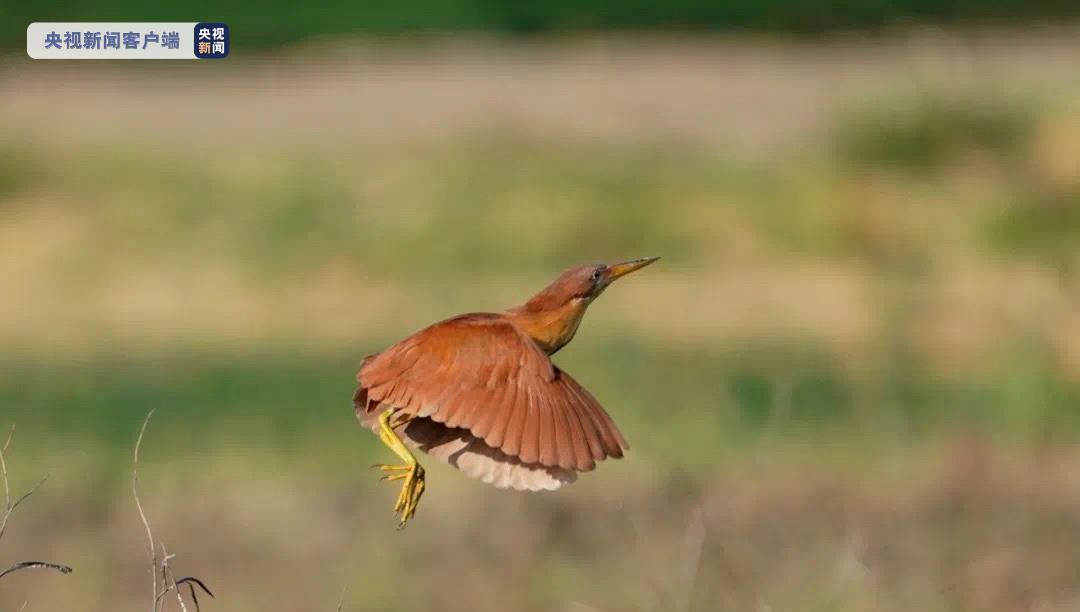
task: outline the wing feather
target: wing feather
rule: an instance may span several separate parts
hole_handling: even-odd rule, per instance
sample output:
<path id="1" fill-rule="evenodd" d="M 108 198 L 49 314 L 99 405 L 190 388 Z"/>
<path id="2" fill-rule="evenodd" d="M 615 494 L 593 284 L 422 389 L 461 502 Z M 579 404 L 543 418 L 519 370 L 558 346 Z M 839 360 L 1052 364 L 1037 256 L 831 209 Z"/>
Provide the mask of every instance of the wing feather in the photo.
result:
<path id="1" fill-rule="evenodd" d="M 516 396 L 516 400 L 510 409 L 512 410 L 505 433 L 505 439 L 501 448 L 508 454 L 515 456 L 519 455 L 522 443 L 522 438 L 528 413 L 528 392 L 523 383 L 519 382 Z"/>
<path id="2" fill-rule="evenodd" d="M 565 387 L 577 400 L 575 404 L 590 420 L 601 444 L 603 454 L 607 456 L 621 457 L 622 453 L 617 437 L 610 431 L 602 416 L 603 410 L 596 401 L 576 383 Z M 569 376 L 564 374 L 565 378 L 571 380 Z"/>
<path id="3" fill-rule="evenodd" d="M 538 442 L 539 462 L 544 465 L 558 465 L 558 460 L 555 422 L 557 409 L 547 397 L 541 395 L 538 399 L 539 415 L 539 437 Z"/>
<path id="4" fill-rule="evenodd" d="M 515 379 L 508 379 L 504 394 L 495 400 L 500 405 L 506 407 L 501 410 L 490 410 L 492 425 L 489 431 L 483 437 L 484 442 L 494 448 L 502 448 L 507 428 L 515 407 L 519 385 Z"/>
<path id="5" fill-rule="evenodd" d="M 493 372 L 493 378 L 489 380 L 487 387 L 490 395 L 485 399 L 485 403 L 496 406 L 504 405 L 512 387 L 507 378 L 507 371 L 496 368 Z M 474 424 L 471 428 L 471 433 L 478 438 L 487 439 L 497 422 L 504 419 L 506 410 L 484 410 L 478 408 Z"/>
<path id="6" fill-rule="evenodd" d="M 589 470 L 595 465 L 585 428 L 582 424 L 576 409 L 571 403 L 564 406 L 564 412 L 570 424 L 570 429 L 573 441 L 574 449 L 574 461 L 576 469 L 585 470 Z"/>
<path id="7" fill-rule="evenodd" d="M 462 421 L 472 423 L 470 430 L 473 435 L 479 438 L 486 438 L 491 429 L 491 425 L 500 414 L 501 410 L 485 410 L 485 406 L 501 406 L 502 398 L 507 392 L 507 366 L 504 359 L 495 359 L 495 365 L 491 367 L 491 372 L 484 387 L 484 394 L 471 405 L 468 412 L 462 417 Z"/>
<path id="8" fill-rule="evenodd" d="M 555 402 L 552 407 L 553 409 L 553 415 L 556 421 L 554 429 L 555 437 L 557 463 L 560 468 L 573 468 L 576 464 L 574 455 L 573 438 L 573 430 L 567 414 L 565 406 Z"/>
<path id="9" fill-rule="evenodd" d="M 587 414 L 585 410 L 578 405 L 578 401 L 575 395 L 572 401 L 568 402 L 567 406 L 574 414 L 578 421 L 584 435 L 590 460 L 594 462 L 604 458 L 604 450 L 597 430 L 594 424 Z"/>
<path id="10" fill-rule="evenodd" d="M 541 414 L 536 389 L 531 386 L 527 388 L 527 408 L 522 435 L 519 457 L 526 463 L 536 463 L 539 459 L 539 439 Z"/>
<path id="11" fill-rule="evenodd" d="M 571 377 L 554 366 L 546 354 L 507 318 L 489 313 L 460 316 L 434 325 L 365 360 L 357 376 L 360 386 L 355 396 L 358 411 L 372 411 L 382 404 L 417 417 L 426 417 L 449 428 L 466 429 L 479 441 L 521 462 L 564 469 L 589 470 L 605 457 L 621 457 L 626 444 L 617 427 L 596 400 Z"/>

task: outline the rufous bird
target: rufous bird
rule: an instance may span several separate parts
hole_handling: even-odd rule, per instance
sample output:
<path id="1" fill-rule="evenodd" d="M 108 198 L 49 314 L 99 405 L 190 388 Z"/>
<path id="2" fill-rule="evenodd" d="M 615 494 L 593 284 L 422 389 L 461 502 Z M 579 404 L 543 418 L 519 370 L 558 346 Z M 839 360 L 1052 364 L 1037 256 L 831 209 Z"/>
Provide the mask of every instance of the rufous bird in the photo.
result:
<path id="1" fill-rule="evenodd" d="M 578 473 L 593 470 L 597 462 L 609 457 L 621 458 L 628 445 L 612 419 L 593 396 L 549 359 L 573 338 L 588 306 L 614 281 L 659 259 L 653 256 L 611 265 L 598 264 L 572 267 L 524 304 L 499 313 L 468 313 L 434 324 L 363 360 L 357 378 L 359 385 L 352 399 L 359 422 L 372 430 L 404 463 L 400 465 L 376 464 L 385 474 L 380 480 L 404 480 L 394 508 L 401 529 L 413 517 L 425 487 L 425 472 L 409 448 L 418 449 L 488 484 L 519 490 L 554 490 L 575 481 Z"/>

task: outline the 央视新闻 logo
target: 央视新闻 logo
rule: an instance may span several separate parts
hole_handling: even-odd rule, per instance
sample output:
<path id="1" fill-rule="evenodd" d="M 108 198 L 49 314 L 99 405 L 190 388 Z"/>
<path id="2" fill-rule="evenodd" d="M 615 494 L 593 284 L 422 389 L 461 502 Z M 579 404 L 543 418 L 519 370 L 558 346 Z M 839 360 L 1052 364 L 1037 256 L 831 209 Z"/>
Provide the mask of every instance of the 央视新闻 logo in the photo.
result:
<path id="1" fill-rule="evenodd" d="M 218 59 L 227 57 L 229 53 L 229 27 L 224 23 L 197 23 L 194 29 L 194 52 L 196 57 L 200 59 Z"/>

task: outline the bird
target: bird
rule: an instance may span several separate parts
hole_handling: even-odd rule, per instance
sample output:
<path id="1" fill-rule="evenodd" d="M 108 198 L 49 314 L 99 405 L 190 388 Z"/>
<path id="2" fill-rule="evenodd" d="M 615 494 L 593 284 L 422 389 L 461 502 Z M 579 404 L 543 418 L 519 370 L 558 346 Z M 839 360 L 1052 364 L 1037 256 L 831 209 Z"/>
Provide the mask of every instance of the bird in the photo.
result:
<path id="1" fill-rule="evenodd" d="M 438 322 L 361 361 L 353 401 L 355 413 L 361 425 L 371 430 L 404 463 L 371 465 L 383 472 L 379 481 L 403 481 L 393 510 L 401 530 L 413 518 L 426 486 L 425 471 L 411 450 L 416 449 L 454 467 L 470 477 L 499 488 L 529 491 L 554 490 L 575 481 L 578 473 L 590 471 L 605 458 L 620 458 L 630 448 L 613 420 L 590 393 L 551 361 L 551 357 L 574 338 L 587 308 L 613 281 L 657 261 L 657 256 L 614 263 L 573 266 L 522 305 L 497 313 L 468 313 Z"/>

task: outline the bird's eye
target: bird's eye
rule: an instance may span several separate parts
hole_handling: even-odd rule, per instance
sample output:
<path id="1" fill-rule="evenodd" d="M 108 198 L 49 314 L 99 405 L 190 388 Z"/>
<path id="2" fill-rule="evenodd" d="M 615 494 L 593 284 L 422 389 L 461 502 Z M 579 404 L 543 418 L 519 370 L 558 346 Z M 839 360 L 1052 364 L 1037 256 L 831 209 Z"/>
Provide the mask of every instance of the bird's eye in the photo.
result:
<path id="1" fill-rule="evenodd" d="M 593 272 L 591 276 L 591 281 L 597 281 L 601 280 L 604 271 L 600 268 L 596 268 Z"/>

